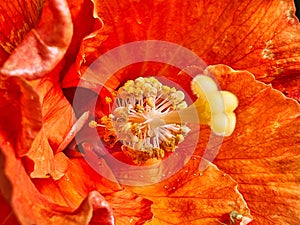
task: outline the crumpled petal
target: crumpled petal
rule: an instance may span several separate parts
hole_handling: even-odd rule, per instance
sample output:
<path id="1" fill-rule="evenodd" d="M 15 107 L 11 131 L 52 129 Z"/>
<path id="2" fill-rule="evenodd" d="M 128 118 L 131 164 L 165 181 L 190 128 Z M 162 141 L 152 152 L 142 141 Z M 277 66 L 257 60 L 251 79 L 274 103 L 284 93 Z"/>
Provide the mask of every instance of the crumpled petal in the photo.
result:
<path id="1" fill-rule="evenodd" d="M 66 0 L 49 0 L 44 3 L 43 12 L 39 25 L 29 33 L 15 51 L 8 59 L 0 70 L 1 73 L 13 76 L 22 76 L 30 79 L 34 79 L 38 77 L 41 77 L 50 72 L 59 62 L 67 51 L 73 34 L 73 26 L 69 9 Z"/>
<path id="2" fill-rule="evenodd" d="M 27 166 L 27 170 L 30 174 L 30 178 L 47 178 L 51 176 L 54 180 L 60 179 L 64 174 L 67 169 L 68 165 L 66 156 L 61 152 L 54 154 L 43 129 L 36 137 L 29 151 L 24 155 L 31 159 L 33 163 L 32 167 Z M 31 165 L 30 163 L 27 164 Z"/>
<path id="3" fill-rule="evenodd" d="M 68 50 L 65 57 L 66 61 L 66 65 L 68 66 L 76 60 L 76 57 L 80 48 L 80 45 L 83 39 L 87 36 L 95 29 L 100 29 L 102 26 L 102 24 L 98 17 L 94 14 L 93 9 L 94 11 L 94 4 L 92 0 L 88 1 L 84 0 L 68 0 L 68 4 L 72 18 L 74 30 L 72 41 Z"/>
<path id="4" fill-rule="evenodd" d="M 72 207 L 78 203 L 90 190 L 97 190 L 104 196 L 106 200 L 113 209 L 114 216 L 117 224 L 142 224 L 152 218 L 151 207 L 152 202 L 127 190 L 122 188 L 119 184 L 108 180 L 100 176 L 96 171 L 92 169 L 82 157 L 77 158 L 72 158 L 67 171 L 64 177 L 57 181 L 54 181 L 50 179 L 44 180 L 34 180 L 34 182 L 39 191 L 53 201 L 59 204 Z M 105 161 L 98 159 L 99 169 L 105 169 L 109 170 L 109 166 L 105 165 Z M 97 221 L 97 216 L 92 218 Z"/>
<path id="5" fill-rule="evenodd" d="M 131 190 L 144 197 L 153 201 L 152 211 L 153 210 L 154 217 L 149 224 L 207 224 L 216 224 L 223 222 L 223 218 L 227 216 L 232 211 L 238 211 L 249 215 L 249 210 L 246 203 L 237 188 L 237 183 L 229 176 L 220 170 L 212 164 L 205 171 L 201 172 L 199 170 L 199 166 L 201 159 L 201 157 L 192 156 L 190 160 L 185 167 L 168 179 L 159 183 L 148 186 L 138 187 L 127 187 Z"/>
<path id="6" fill-rule="evenodd" d="M 39 150 L 46 151 L 54 157 L 50 147 L 46 148 L 44 144 L 36 143 L 40 137 L 47 144 L 48 141 L 45 135 L 40 135 L 43 130 L 41 130 L 41 112 L 39 100 L 36 94 L 30 85 L 22 79 L 17 77 L 1 77 L 1 106 L 5 110 L 1 110 L 3 120 L 1 120 L 0 147 L 1 152 L 0 163 L 2 166 L 0 180 L 0 188 L 1 192 L 10 203 L 14 213 L 18 219 L 23 224 L 51 224 L 55 223 L 60 224 L 88 224 L 92 216 L 93 205 L 78 207 L 91 190 L 87 190 L 87 194 L 80 198 L 76 205 L 67 205 L 63 206 L 54 201 L 49 200 L 48 196 L 43 196 L 36 188 L 29 177 L 24 167 L 25 159 L 17 156 L 23 154 L 30 154 L 27 148 L 33 147 L 36 154 Z M 48 167 L 44 172 L 50 171 L 53 178 L 58 177 L 56 168 L 51 168 L 51 166 L 44 162 L 42 157 L 47 155 L 32 157 L 39 161 L 41 168 Z M 99 211 L 110 212 L 103 215 L 107 215 L 107 220 L 108 224 L 112 224 L 111 209 L 104 210 L 104 209 L 96 198 L 99 205 L 94 210 Z M 63 163 L 68 160 L 63 153 L 59 153 L 54 156 L 55 161 L 54 165 Z"/>
<path id="7" fill-rule="evenodd" d="M 88 197 L 88 201 L 93 207 L 93 214 L 92 218 L 89 223 L 89 225 L 95 225 L 99 224 L 104 225 L 112 225 L 116 224 L 114 222 L 115 220 L 113 216 L 113 212 L 110 205 L 109 204 L 102 195 L 97 192 L 98 191 L 94 191 L 90 193 Z"/>
<path id="8" fill-rule="evenodd" d="M 34 138 L 33 144 L 26 149 L 22 149 L 22 153 L 21 151 L 18 156 L 27 156 L 31 161 L 26 164 L 27 171 L 30 173 L 32 178 L 43 178 L 51 176 L 55 179 L 58 179 L 62 177 L 67 168 L 66 160 L 63 154 L 56 155 L 59 146 L 71 129 L 74 119 L 73 110 L 70 104 L 64 96 L 59 85 L 58 77 L 55 78 L 55 74 L 48 74 L 48 76 L 31 81 L 28 82 L 38 95 L 39 101 L 36 106 L 42 105 L 42 109 L 39 109 L 39 113 L 42 118 L 42 129 Z M 31 107 L 25 107 L 33 118 L 34 115 L 31 111 Z M 33 107 L 38 108 L 34 106 Z"/>
<path id="9" fill-rule="evenodd" d="M 16 77 L 9 77 L 1 76 L 2 96 L 1 103 L 2 111 L 1 130 L 3 134 L 3 140 L 8 141 L 12 144 L 17 145 L 16 152 L 19 157 L 27 156 L 33 162 L 29 162 L 26 167 L 28 172 L 35 178 L 43 178 L 51 176 L 56 180 L 63 176 L 67 166 L 64 155 L 55 155 L 54 152 L 58 147 L 71 128 L 73 121 L 73 111 L 71 105 L 64 96 L 59 86 L 58 76 L 55 81 L 54 76 L 42 78 L 34 81 L 28 82 Z"/>
<path id="10" fill-rule="evenodd" d="M 83 41 L 81 50 L 78 56 L 75 68 L 81 72 L 77 73 L 71 70 L 67 77 L 69 83 L 65 82 L 65 87 L 75 85 L 75 76 L 81 76 L 87 67 L 98 57 L 109 50 L 122 44 L 140 40 L 162 40 L 177 43 L 192 50 L 209 65 L 222 63 L 230 66 L 235 69 L 243 69 L 253 72 L 255 76 L 265 82 L 271 82 L 275 78 L 287 78 L 291 81 L 295 79 L 295 75 L 300 69 L 300 28 L 299 23 L 295 16 L 295 8 L 292 0 L 284 1 L 249 1 L 227 0 L 222 2 L 208 1 L 193 1 L 170 0 L 166 1 L 147 1 L 143 2 L 129 1 L 120 1 L 114 4 L 110 2 L 94 1 L 98 16 L 102 19 L 104 26 L 93 33 Z M 289 86 L 288 81 L 281 85 Z"/>
<path id="11" fill-rule="evenodd" d="M 75 225 L 80 224 L 89 224 L 93 214 L 93 210 L 98 211 L 103 209 L 105 217 L 101 219 L 111 224 L 112 218 L 112 214 L 111 209 L 98 192 L 94 192 L 90 193 L 90 191 L 78 201 L 78 204 L 71 207 L 61 205 L 45 196 L 38 191 L 28 176 L 23 166 L 21 159 L 16 157 L 14 153 L 13 146 L 9 143 L 1 143 L 0 148 L 0 163 L 4 166 L 4 170 L 0 170 L 1 175 L 0 178 L 0 190 L 10 203 L 18 220 L 22 222 L 22 224 L 62 224 L 71 224 Z M 82 201 L 88 196 L 86 202 Z"/>
<path id="12" fill-rule="evenodd" d="M 19 78 L 15 77 L 8 77 L 0 76 L 0 113 L 1 117 L 0 124 L 0 142 L 5 142 L 9 141 L 16 149 L 16 154 L 20 156 L 26 153 L 30 149 L 31 145 L 42 126 L 41 106 L 37 95 L 29 84 L 25 81 Z"/>
<path id="13" fill-rule="evenodd" d="M 8 57 L 13 51 L 20 43 L 24 37 L 30 30 L 32 28 L 36 26 L 40 18 L 43 4 L 42 0 L 9 0 L 5 1 L 1 1 L 0 6 L 0 12 L 1 16 L 0 23 L 0 28 L 1 32 L 0 37 L 0 66 L 2 66 L 5 61 Z"/>
<path id="14" fill-rule="evenodd" d="M 61 216 L 57 218 L 57 221 L 54 221 L 51 219 L 53 222 L 59 222 L 59 224 L 87 224 L 91 225 L 96 223 L 106 225 L 114 225 L 114 221 L 113 212 L 110 206 L 103 196 L 99 193 L 96 191 L 92 191 L 82 203 L 76 211 L 70 215 L 66 215 L 61 217 L 60 219 Z M 73 216 L 76 215 L 77 213 L 77 216 Z"/>
<path id="15" fill-rule="evenodd" d="M 39 96 L 42 107 L 43 125 L 45 133 L 53 150 L 55 152 L 70 130 L 73 124 L 75 119 L 72 107 L 68 100 L 65 97 L 61 89 L 58 76 L 58 71 L 54 71 L 45 77 L 30 82 L 31 87 L 32 86 Z"/>
<path id="16" fill-rule="evenodd" d="M 218 79 L 220 87 L 234 93 L 239 98 L 239 106 L 236 111 L 237 119 L 236 131 L 229 137 L 225 138 L 214 162 L 220 169 L 231 176 L 237 181 L 239 190 L 243 195 L 250 209 L 254 220 L 253 224 L 299 224 L 300 202 L 300 144 L 299 128 L 300 126 L 300 105 L 295 101 L 287 98 L 281 93 L 273 89 L 270 85 L 266 85 L 255 80 L 253 75 L 245 71 L 235 71 L 228 67 L 223 65 L 209 66 L 206 73 L 211 73 Z M 204 148 L 201 142 L 197 149 L 199 155 L 203 155 L 199 151 Z M 214 152 L 214 147 L 209 150 Z"/>

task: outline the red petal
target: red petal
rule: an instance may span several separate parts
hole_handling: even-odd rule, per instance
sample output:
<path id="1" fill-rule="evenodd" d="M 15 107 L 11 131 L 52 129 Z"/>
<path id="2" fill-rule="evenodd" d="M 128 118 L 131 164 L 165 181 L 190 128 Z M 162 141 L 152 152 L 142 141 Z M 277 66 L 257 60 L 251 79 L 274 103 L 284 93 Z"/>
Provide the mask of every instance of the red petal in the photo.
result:
<path id="1" fill-rule="evenodd" d="M 32 30 L 5 63 L 0 73 L 16 76 L 23 76 L 29 79 L 34 79 L 43 76 L 52 70 L 58 63 L 61 60 L 70 44 L 73 32 L 73 27 L 70 13 L 66 2 L 61 0 L 50 0 L 45 3 L 41 20 L 38 27 Z"/>
<path id="2" fill-rule="evenodd" d="M 0 209 L 1 207 L 0 216 L 0 221 L 1 225 L 17 225 L 19 224 L 18 221 L 15 216 L 13 211 L 12 210 L 10 206 L 6 200 L 1 194 L 0 197 Z"/>
<path id="3" fill-rule="evenodd" d="M 68 101 L 64 98 L 58 82 L 56 83 L 49 77 L 40 79 L 30 83 L 33 87 L 29 86 L 27 83 L 20 79 L 11 77 L 6 78 L 2 77 L 0 82 L 2 87 L 1 94 L 1 115 L 3 119 L 0 125 L 2 132 L 1 142 L 7 141 L 18 146 L 17 151 L 18 156 L 27 156 L 33 160 L 34 166 L 28 170 L 32 173 L 32 177 L 48 177 L 49 175 L 58 180 L 66 169 L 66 164 L 63 159 L 58 155 L 54 157 L 52 149 L 56 150 L 71 128 L 73 119 L 73 113 L 72 108 Z M 43 109 L 41 111 L 39 99 L 41 101 Z M 42 132 L 38 133 L 41 128 L 43 126 Z M 38 91 L 38 97 L 36 93 Z M 43 125 L 41 123 L 43 119 Z"/>
<path id="4" fill-rule="evenodd" d="M 0 113 L 1 117 L 0 128 L 0 143 L 5 142 L 9 142 L 16 147 L 17 153 L 18 155 L 22 155 L 26 153 L 29 149 L 38 132 L 41 128 L 41 120 L 40 105 L 38 97 L 31 87 L 26 82 L 21 79 L 17 78 L 3 77 L 0 76 Z"/>
<path id="5" fill-rule="evenodd" d="M 40 18 L 43 2 L 42 0 L 20 0 L 16 1 L 12 0 L 5 1 L 1 1 L 0 6 L 0 15 L 1 13 L 0 28 L 1 32 L 0 37 L 0 66 L 2 66 L 5 61 L 8 57 L 13 51 L 21 42 L 24 37 L 30 30 L 32 28 L 36 26 Z"/>
<path id="6" fill-rule="evenodd" d="M 114 215 L 118 224 L 129 224 L 131 220 L 132 224 L 142 224 L 153 216 L 152 215 L 150 207 L 152 202 L 150 201 L 138 196 L 127 190 L 123 190 L 118 184 L 110 181 L 102 177 L 86 163 L 82 157 L 72 159 L 68 169 L 64 177 L 54 183 L 52 179 L 42 180 L 35 180 L 35 184 L 39 191 L 53 201 L 60 204 L 73 207 L 78 204 L 78 202 L 92 190 L 97 190 L 104 195 L 106 200 L 114 210 Z M 98 159 L 99 169 L 110 169 L 105 164 L 104 160 Z M 98 221 L 99 217 L 95 215 L 93 220 Z"/>
<path id="7" fill-rule="evenodd" d="M 80 0 L 68 0 L 68 3 L 71 14 L 74 27 L 74 34 L 69 48 L 67 52 L 65 57 L 68 62 L 66 63 L 68 66 L 75 61 L 77 55 L 80 47 L 80 45 L 83 39 L 93 31 L 93 29 L 99 29 L 102 25 L 99 19 L 100 18 L 95 18 L 95 16 L 93 12 L 94 8 L 94 5 L 92 1 Z"/>
<path id="8" fill-rule="evenodd" d="M 90 193 L 88 199 L 90 203 L 93 207 L 93 216 L 90 222 L 88 223 L 91 225 L 95 225 L 99 224 L 104 225 L 114 225 L 114 219 L 112 210 L 110 206 L 103 196 L 98 193 L 99 192 L 94 191 Z"/>
<path id="9" fill-rule="evenodd" d="M 300 120 L 299 115 L 300 109 L 300 105 L 293 100 L 285 98 L 280 92 L 273 89 L 269 86 L 254 80 L 253 76 L 247 72 L 239 71 L 234 71 L 225 66 L 220 65 L 209 67 L 209 71 L 215 75 L 219 81 L 221 87 L 236 94 L 239 100 L 239 106 L 237 109 L 237 126 L 232 136 L 225 139 L 222 144 L 219 154 L 214 162 L 220 169 L 229 174 L 238 182 L 240 190 L 248 204 L 254 218 L 255 224 L 299 224 L 300 202 L 300 172 L 300 139 L 299 134 Z"/>
<path id="10" fill-rule="evenodd" d="M 237 183 L 229 176 L 225 174 L 213 165 L 211 165 L 203 172 L 199 172 L 200 157 L 192 157 L 189 163 L 177 173 L 170 178 L 162 182 L 150 186 L 138 187 L 130 187 L 128 188 L 154 202 L 152 208 L 154 215 L 154 219 L 148 224 L 218 224 L 218 221 L 222 222 L 224 217 L 234 210 L 248 214 L 249 212 L 246 203 L 243 199 L 242 195 L 237 191 Z"/>
<path id="11" fill-rule="evenodd" d="M 78 202 L 78 204 L 71 207 L 62 206 L 53 201 L 47 196 L 42 195 L 33 184 L 26 173 L 22 164 L 21 160 L 16 158 L 11 145 L 2 143 L 0 146 L 1 148 L 1 155 L 0 160 L 2 165 L 4 165 L 4 170 L 0 170 L 1 176 L 0 188 L 3 195 L 7 197 L 10 202 L 15 214 L 20 222 L 23 224 L 55 224 L 59 225 L 68 224 L 74 225 L 81 224 L 88 224 L 92 217 L 93 210 L 99 211 L 103 212 L 102 219 L 110 224 L 112 218 L 111 210 L 99 193 L 92 192 L 86 200 L 79 206 L 84 198 L 81 198 Z"/>

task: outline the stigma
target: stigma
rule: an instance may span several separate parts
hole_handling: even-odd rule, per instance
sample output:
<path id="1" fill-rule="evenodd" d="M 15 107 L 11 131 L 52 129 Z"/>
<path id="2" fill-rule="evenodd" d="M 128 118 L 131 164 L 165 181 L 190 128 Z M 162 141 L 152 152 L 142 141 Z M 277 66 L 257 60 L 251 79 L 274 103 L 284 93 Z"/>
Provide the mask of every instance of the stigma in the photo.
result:
<path id="1" fill-rule="evenodd" d="M 167 154 L 175 151 L 180 143 L 184 141 L 190 130 L 187 124 L 192 123 L 206 124 L 211 127 L 212 131 L 219 135 L 228 136 L 234 131 L 236 121 L 234 111 L 238 103 L 236 96 L 230 92 L 224 91 L 219 91 L 217 86 L 213 79 L 207 76 L 199 75 L 192 80 L 191 89 L 198 98 L 194 103 L 188 106 L 185 100 L 185 94 L 181 91 L 163 84 L 153 77 L 144 78 L 140 77 L 134 80 L 127 81 L 117 92 L 114 101 L 114 106 L 110 114 L 101 118 L 101 124 L 105 129 L 105 133 L 102 140 L 112 148 L 119 140 L 122 144 L 121 150 L 137 165 L 147 165 L 156 163 L 165 158 Z M 89 125 L 95 128 L 98 124 L 93 121 Z"/>

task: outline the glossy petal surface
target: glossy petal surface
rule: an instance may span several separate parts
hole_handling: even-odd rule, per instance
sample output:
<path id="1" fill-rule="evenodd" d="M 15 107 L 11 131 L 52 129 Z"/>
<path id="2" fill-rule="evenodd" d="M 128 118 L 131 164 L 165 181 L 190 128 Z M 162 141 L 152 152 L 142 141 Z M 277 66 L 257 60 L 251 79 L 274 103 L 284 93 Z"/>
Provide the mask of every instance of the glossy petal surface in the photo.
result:
<path id="1" fill-rule="evenodd" d="M 193 1 L 169 0 L 167 1 L 145 1 L 141 2 L 131 1 L 108 2 L 104 1 L 95 1 L 97 14 L 102 20 L 104 24 L 103 28 L 95 31 L 91 36 L 83 41 L 81 52 L 77 59 L 77 67 L 81 72 L 100 55 L 113 48 L 125 43 L 141 40 L 162 40 L 177 43 L 194 51 L 209 65 L 222 63 L 230 66 L 235 69 L 242 69 L 251 71 L 257 78 L 269 83 L 275 78 L 283 77 L 288 78 L 291 82 L 296 78 L 294 73 L 300 70 L 299 60 L 300 26 L 295 14 L 295 9 L 293 1 L 267 1 L 262 0 L 256 1 L 224 1 L 220 2 L 210 1 Z M 281 85 L 289 88 L 289 83 L 287 82 Z"/>

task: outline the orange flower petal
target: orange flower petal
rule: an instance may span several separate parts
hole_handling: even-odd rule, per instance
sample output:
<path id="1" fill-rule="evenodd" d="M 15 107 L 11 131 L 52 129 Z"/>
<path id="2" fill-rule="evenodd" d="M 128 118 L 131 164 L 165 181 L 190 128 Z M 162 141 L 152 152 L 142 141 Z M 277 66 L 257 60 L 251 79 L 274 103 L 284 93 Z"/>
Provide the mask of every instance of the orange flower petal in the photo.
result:
<path id="1" fill-rule="evenodd" d="M 300 58 L 300 26 L 294 14 L 295 8 L 292 0 L 284 1 L 271 1 L 267 2 L 263 0 L 255 1 L 248 0 L 244 2 L 228 0 L 220 2 L 210 1 L 189 1 L 170 0 L 166 1 L 148 1 L 144 2 L 128 1 L 111 2 L 95 1 L 97 15 L 103 20 L 104 27 L 96 31 L 83 41 L 81 51 L 77 59 L 76 68 L 80 71 L 69 76 L 69 86 L 75 85 L 75 77 L 81 75 L 94 60 L 105 52 L 125 43 L 141 40 L 162 40 L 177 43 L 192 50 L 209 65 L 222 63 L 230 66 L 235 69 L 243 69 L 253 72 L 256 77 L 266 82 L 270 82 L 277 77 L 289 77 L 290 82 L 295 78 L 294 73 L 300 70 L 299 62 Z M 287 81 L 281 85 L 290 86 Z"/>
<path id="2" fill-rule="evenodd" d="M 55 71 L 45 77 L 30 82 L 31 85 L 38 94 L 42 105 L 43 125 L 45 133 L 54 152 L 56 152 L 56 150 L 70 130 L 73 124 L 74 120 L 73 110 L 71 105 L 65 97 L 60 87 L 58 75 L 58 71 Z"/>
<path id="3" fill-rule="evenodd" d="M 0 25 L 1 34 L 0 35 L 0 66 L 2 66 L 5 61 L 8 57 L 13 51 L 20 43 L 24 37 L 30 30 L 32 28 L 36 26 L 40 18 L 43 2 L 42 0 L 25 0 L 19 1 L 9 0 L 7 1 L 1 1 L 0 6 L 0 12 L 1 16 Z"/>
<path id="4" fill-rule="evenodd" d="M 43 13 L 39 24 L 37 28 L 32 30 L 25 38 L 15 51 L 4 64 L 0 71 L 4 74 L 16 76 L 23 76 L 30 79 L 34 79 L 43 76 L 53 69 L 58 63 L 61 60 L 70 44 L 73 32 L 73 27 L 70 12 L 67 4 L 65 1 L 57 0 L 50 0 L 45 2 L 43 9 Z"/>
<path id="5" fill-rule="evenodd" d="M 58 179 L 62 177 L 67 167 L 64 157 L 57 155 L 56 153 L 62 151 L 59 148 L 62 142 L 70 131 L 74 120 L 73 110 L 70 104 L 64 96 L 58 82 L 58 76 L 56 76 L 54 72 L 45 77 L 29 82 L 30 84 L 38 95 L 42 106 L 41 115 L 42 113 L 43 126 L 42 130 L 36 137 L 30 149 L 27 153 L 22 154 L 32 160 L 33 165 L 27 166 L 27 170 L 31 175 L 32 178 L 43 178 L 51 176 L 55 179 Z"/>
<path id="6" fill-rule="evenodd" d="M 8 143 L 1 143 L 0 147 L 1 151 L 0 163 L 4 166 L 4 170 L 0 170 L 1 176 L 1 180 L 0 185 L 1 191 L 10 203 L 14 212 L 18 219 L 23 224 L 61 224 L 71 224 L 75 225 L 80 224 L 88 224 L 91 219 L 93 214 L 93 209 L 96 212 L 103 212 L 101 219 L 111 225 L 112 215 L 111 209 L 101 195 L 96 192 L 87 193 L 87 197 L 84 202 L 85 197 L 80 199 L 82 200 L 72 207 L 60 205 L 40 193 L 29 178 L 20 159 L 16 158 L 12 146 Z"/>
<path id="7" fill-rule="evenodd" d="M 150 186 L 136 187 L 129 187 L 127 188 L 154 202 L 152 208 L 154 215 L 154 219 L 148 224 L 217 224 L 224 221 L 224 218 L 232 211 L 236 210 L 245 214 L 250 214 L 245 201 L 237 189 L 237 183 L 229 176 L 225 174 L 212 164 L 203 172 L 199 172 L 199 164 L 201 160 L 201 157 L 192 157 L 188 164 L 177 173 L 170 178 L 161 182 Z"/>
<path id="8" fill-rule="evenodd" d="M 221 87 L 234 93 L 239 98 L 239 106 L 236 111 L 237 119 L 237 124 L 236 129 L 232 135 L 224 140 L 218 155 L 214 163 L 223 171 L 231 176 L 238 182 L 240 191 L 243 195 L 250 209 L 255 222 L 253 224 L 299 224 L 300 202 L 300 191 L 299 187 L 300 183 L 300 141 L 299 132 L 300 122 L 299 118 L 300 106 L 296 101 L 284 97 L 282 93 L 271 88 L 271 86 L 255 81 L 254 77 L 250 73 L 243 71 L 235 71 L 226 66 L 220 65 L 208 67 L 208 69 L 218 80 Z"/>
<path id="9" fill-rule="evenodd" d="M 113 209 L 113 211 L 117 224 L 130 224 L 130 220 L 132 224 L 142 224 L 147 220 L 151 219 L 152 215 L 150 206 L 152 202 L 127 190 L 123 190 L 121 186 L 117 183 L 112 182 L 102 177 L 86 163 L 84 159 L 82 157 L 71 159 L 68 169 L 64 177 L 55 182 L 51 179 L 41 180 L 34 180 L 35 184 L 39 191 L 53 201 L 62 205 L 73 207 L 92 190 L 97 190 L 105 196 L 105 198 Z M 104 169 L 109 170 L 109 166 L 105 165 L 105 160 L 98 159 L 99 169 Z M 97 214 L 92 218 L 97 221 Z M 98 158 L 99 158 L 95 155 L 93 156 Z"/>
<path id="10" fill-rule="evenodd" d="M 95 225 L 99 224 L 104 225 L 112 225 L 116 224 L 114 222 L 113 212 L 109 204 L 102 195 L 95 191 L 94 191 L 90 193 L 88 199 L 89 203 L 92 204 L 93 208 L 93 214 L 92 218 L 89 222 L 89 225 Z"/>
<path id="11" fill-rule="evenodd" d="M 78 78 L 80 75 L 79 68 L 81 64 L 85 61 L 84 57 L 86 49 L 85 44 L 80 44 L 86 42 L 86 40 L 93 39 L 94 35 L 92 31 L 101 29 L 103 25 L 101 20 L 95 12 L 95 5 L 94 1 L 89 1 L 79 0 L 75 3 L 74 1 L 69 0 L 69 4 L 73 22 L 74 24 L 74 34 L 73 39 L 67 53 L 66 57 L 68 61 L 68 66 L 73 65 L 67 68 L 69 70 L 67 74 L 64 78 L 62 85 L 64 87 L 72 87 L 77 86 L 78 82 L 79 82 Z M 83 53 L 78 55 L 80 56 L 77 59 L 78 52 Z M 83 20 L 86 23 L 82 23 Z"/>
<path id="12" fill-rule="evenodd" d="M 56 180 L 61 178 L 66 170 L 68 165 L 66 156 L 62 153 L 58 153 L 54 155 L 52 150 L 46 137 L 43 129 L 37 136 L 32 145 L 30 149 L 24 156 L 26 156 L 33 161 L 33 168 L 28 169 L 30 173 L 31 178 L 47 178 L 50 176 Z"/>
<path id="13" fill-rule="evenodd" d="M 277 79 L 274 79 L 272 82 L 272 86 L 277 89 L 281 91 L 283 93 L 288 97 L 296 99 L 299 103 L 300 101 L 300 88 L 299 90 L 300 84 L 300 76 L 297 74 L 292 75 L 294 76 L 285 77 Z"/>

